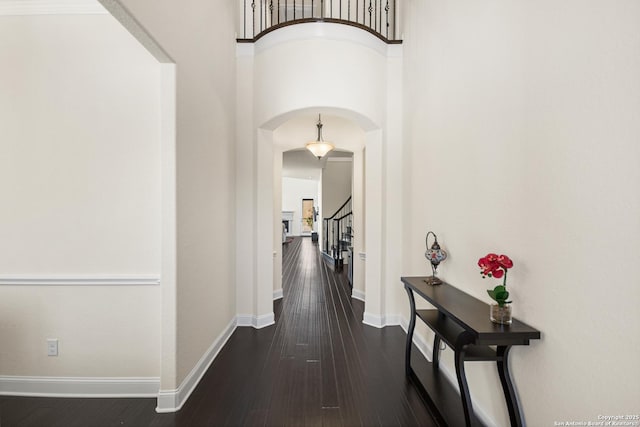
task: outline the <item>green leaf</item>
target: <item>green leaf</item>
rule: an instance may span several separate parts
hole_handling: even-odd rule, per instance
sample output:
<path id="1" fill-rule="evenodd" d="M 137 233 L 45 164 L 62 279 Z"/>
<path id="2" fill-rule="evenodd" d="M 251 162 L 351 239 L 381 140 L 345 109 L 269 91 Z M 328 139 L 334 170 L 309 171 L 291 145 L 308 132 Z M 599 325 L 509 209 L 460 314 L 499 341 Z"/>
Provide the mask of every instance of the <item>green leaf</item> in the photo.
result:
<path id="1" fill-rule="evenodd" d="M 506 291 L 498 291 L 500 292 L 495 292 L 495 294 L 496 300 L 500 301 L 501 300 L 505 300 L 509 297 L 509 293 Z"/>

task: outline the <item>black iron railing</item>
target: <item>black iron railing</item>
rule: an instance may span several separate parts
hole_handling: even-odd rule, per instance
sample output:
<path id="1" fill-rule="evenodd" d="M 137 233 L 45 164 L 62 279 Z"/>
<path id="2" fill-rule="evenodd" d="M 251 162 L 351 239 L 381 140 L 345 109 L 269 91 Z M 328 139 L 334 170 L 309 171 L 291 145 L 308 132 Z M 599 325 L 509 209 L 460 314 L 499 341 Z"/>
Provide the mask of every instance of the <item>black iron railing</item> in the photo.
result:
<path id="1" fill-rule="evenodd" d="M 398 0 L 239 0 L 241 3 L 239 37 L 237 42 L 254 42 L 267 33 L 281 27 L 294 24 L 310 22 L 328 22 L 345 24 L 358 27 L 371 33 L 388 43 L 401 43 L 397 21 L 398 9 Z"/>
<path id="2" fill-rule="evenodd" d="M 349 197 L 345 203 L 331 216 L 327 218 L 323 218 L 324 237 L 323 242 L 323 251 L 332 257 L 336 267 L 343 267 L 344 252 L 348 251 L 353 245 L 353 218 L 351 197 Z"/>

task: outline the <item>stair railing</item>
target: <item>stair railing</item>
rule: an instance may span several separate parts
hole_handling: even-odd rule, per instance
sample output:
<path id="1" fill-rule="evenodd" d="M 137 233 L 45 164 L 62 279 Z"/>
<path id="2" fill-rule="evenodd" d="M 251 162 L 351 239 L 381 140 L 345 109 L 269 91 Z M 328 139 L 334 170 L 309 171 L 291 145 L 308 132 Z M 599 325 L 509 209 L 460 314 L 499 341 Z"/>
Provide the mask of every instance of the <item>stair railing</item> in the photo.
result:
<path id="1" fill-rule="evenodd" d="M 350 196 L 341 207 L 330 217 L 323 218 L 324 231 L 323 248 L 323 252 L 329 255 L 333 258 L 335 267 L 342 268 L 344 256 L 343 253 L 352 246 L 353 233 L 352 222 L 353 224 L 352 202 Z"/>

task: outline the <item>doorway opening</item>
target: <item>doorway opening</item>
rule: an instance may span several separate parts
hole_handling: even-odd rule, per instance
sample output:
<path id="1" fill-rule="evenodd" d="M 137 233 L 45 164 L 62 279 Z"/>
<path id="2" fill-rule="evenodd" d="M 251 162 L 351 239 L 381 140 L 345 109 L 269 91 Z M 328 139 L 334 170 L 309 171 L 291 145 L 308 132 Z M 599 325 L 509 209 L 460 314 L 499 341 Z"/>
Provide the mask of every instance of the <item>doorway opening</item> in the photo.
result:
<path id="1" fill-rule="evenodd" d="M 271 133 L 266 132 L 264 142 L 271 142 L 273 147 L 274 207 L 274 233 L 276 245 L 273 250 L 272 286 L 274 299 L 286 295 L 283 278 L 287 271 L 284 254 L 289 253 L 293 243 L 298 241 L 297 237 L 311 238 L 320 258 L 333 270 L 341 270 L 352 291 L 352 296 L 357 299 L 364 300 L 366 268 L 365 241 L 367 231 L 365 227 L 365 141 L 370 142 L 376 148 L 378 133 L 367 132 L 359 122 L 348 117 L 323 112 L 322 118 L 327 130 L 326 136 L 337 148 L 319 159 L 299 143 L 316 138 L 309 133 L 310 125 L 317 120 L 317 112 L 313 110 L 314 115 L 302 111 L 276 126 Z M 334 214 L 350 199 L 349 217 Z M 328 257 L 325 243 L 331 237 L 331 242 Z M 330 236 L 324 236 L 330 227 L 333 232 Z M 269 159 L 266 154 L 258 159 Z M 268 181 L 265 174 L 262 182 Z"/>
<path id="2" fill-rule="evenodd" d="M 314 232 L 315 218 L 315 212 L 314 199 L 302 199 L 302 214 L 301 235 L 309 236 Z"/>

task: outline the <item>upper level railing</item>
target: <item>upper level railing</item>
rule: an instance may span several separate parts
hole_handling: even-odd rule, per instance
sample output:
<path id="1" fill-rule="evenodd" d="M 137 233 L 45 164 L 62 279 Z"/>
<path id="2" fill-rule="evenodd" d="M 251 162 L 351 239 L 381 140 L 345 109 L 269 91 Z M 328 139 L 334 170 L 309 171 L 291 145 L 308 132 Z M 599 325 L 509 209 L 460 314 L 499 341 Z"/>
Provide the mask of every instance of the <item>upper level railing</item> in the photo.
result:
<path id="1" fill-rule="evenodd" d="M 327 22 L 344 24 L 354 26 L 369 32 L 387 43 L 401 43 L 398 25 L 398 0 L 239 0 L 241 9 L 240 14 L 240 25 L 238 42 L 254 42 L 264 35 L 278 28 L 294 24 L 313 22 Z"/>

